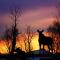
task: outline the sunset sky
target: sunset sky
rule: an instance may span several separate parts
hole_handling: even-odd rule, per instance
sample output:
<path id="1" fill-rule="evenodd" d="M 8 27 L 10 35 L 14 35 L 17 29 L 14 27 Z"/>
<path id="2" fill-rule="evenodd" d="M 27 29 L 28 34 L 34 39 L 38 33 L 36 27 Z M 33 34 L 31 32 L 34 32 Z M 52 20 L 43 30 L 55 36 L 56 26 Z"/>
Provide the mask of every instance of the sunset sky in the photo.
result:
<path id="1" fill-rule="evenodd" d="M 18 28 L 23 31 L 28 27 L 26 26 L 31 26 L 34 31 L 40 28 L 46 30 L 49 26 L 50 25 L 51 25 L 56 18 L 54 17 L 57 15 L 57 11 L 56 6 L 59 4 L 60 0 L 0 0 L 0 35 L 4 34 L 4 32 L 6 28 L 6 27 L 10 27 L 12 25 L 12 21 L 10 17 L 9 18 L 10 14 L 10 10 L 14 8 L 15 7 L 22 9 L 22 11 L 21 15 L 18 19 Z M 38 50 L 39 49 L 38 38 L 38 34 L 35 34 L 32 40 L 32 44 L 31 45 L 33 46 L 33 50 Z M 8 47 L 5 46 L 6 42 L 2 42 L 0 39 L 1 43 L 0 41 L 0 48 L 1 50 L 0 51 L 3 51 L 4 49 L 4 52 L 7 52 L 6 48 Z M 20 45 L 19 40 L 17 43 L 18 48 Z M 19 39 L 24 40 L 22 38 Z"/>
<path id="2" fill-rule="evenodd" d="M 35 28 L 36 29 L 37 28 L 41 28 L 46 29 L 51 23 L 52 25 L 53 20 L 55 20 L 55 16 L 57 13 L 56 6 L 60 1 L 60 0 L 0 0 L 0 35 L 2 31 L 3 32 L 6 26 L 6 25 L 10 25 L 11 24 L 11 20 L 9 16 L 9 11 L 11 10 L 8 10 L 14 7 L 22 8 L 22 13 L 20 17 L 19 18 L 19 27 L 20 29 L 24 29 L 29 25 Z"/>

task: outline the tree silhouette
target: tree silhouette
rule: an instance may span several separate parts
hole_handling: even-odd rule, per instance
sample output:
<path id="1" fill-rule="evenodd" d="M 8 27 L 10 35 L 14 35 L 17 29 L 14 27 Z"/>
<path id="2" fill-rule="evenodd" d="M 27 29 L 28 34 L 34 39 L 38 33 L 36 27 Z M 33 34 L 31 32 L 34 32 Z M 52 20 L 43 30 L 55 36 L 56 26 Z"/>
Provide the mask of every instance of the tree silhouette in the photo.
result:
<path id="1" fill-rule="evenodd" d="M 33 33 L 30 26 L 28 26 L 27 29 L 27 42 L 25 44 L 27 43 L 28 45 L 28 47 L 27 52 L 31 52 L 32 50 L 31 41 L 32 43 Z"/>
<path id="2" fill-rule="evenodd" d="M 60 1 L 56 6 L 57 13 L 56 13 L 54 17 L 55 17 L 55 22 L 54 20 L 53 25 L 49 26 L 48 31 L 51 31 L 55 33 L 60 35 Z M 56 2 L 58 2 L 57 0 Z"/>
<path id="3" fill-rule="evenodd" d="M 12 48 L 11 53 L 14 53 L 16 42 L 16 38 L 19 33 L 17 27 L 17 25 L 18 17 L 21 16 L 21 10 L 17 8 L 15 8 L 15 9 L 11 11 L 11 19 L 13 20 L 12 31 L 11 30 L 12 34 Z"/>
<path id="4" fill-rule="evenodd" d="M 59 34 L 60 36 L 60 21 L 58 20 L 56 20 L 52 23 L 54 24 L 48 27 L 50 28 L 46 29 L 50 32 L 54 32 L 52 33 Z"/>
<path id="5" fill-rule="evenodd" d="M 10 10 L 10 17 L 13 22 L 11 28 L 6 28 L 4 35 L 5 39 L 8 40 L 10 40 L 8 39 L 12 40 L 12 45 L 10 54 L 11 52 L 13 54 L 15 50 L 16 40 L 16 38 L 19 33 L 17 26 L 18 25 L 17 21 L 18 23 L 18 17 L 21 16 L 21 10 L 17 8 L 13 8 L 15 9 Z M 8 43 L 9 45 L 9 42 L 7 40 Z"/>
<path id="6" fill-rule="evenodd" d="M 55 22 L 54 20 L 53 24 L 48 27 L 47 31 L 52 33 L 52 36 L 54 40 L 54 42 L 57 47 L 56 48 L 56 53 L 59 47 L 60 41 L 59 39 L 60 35 L 60 5 L 57 5 L 57 7 L 56 5 L 57 13 L 55 17 Z M 56 41 L 56 42 L 55 43 L 55 41 Z M 57 43 L 57 41 L 58 41 L 58 42 Z"/>
<path id="7" fill-rule="evenodd" d="M 47 30 L 56 34 L 59 34 L 60 36 L 60 1 L 59 3 L 56 7 L 57 13 L 55 16 L 55 20 L 52 25 L 49 26 Z"/>

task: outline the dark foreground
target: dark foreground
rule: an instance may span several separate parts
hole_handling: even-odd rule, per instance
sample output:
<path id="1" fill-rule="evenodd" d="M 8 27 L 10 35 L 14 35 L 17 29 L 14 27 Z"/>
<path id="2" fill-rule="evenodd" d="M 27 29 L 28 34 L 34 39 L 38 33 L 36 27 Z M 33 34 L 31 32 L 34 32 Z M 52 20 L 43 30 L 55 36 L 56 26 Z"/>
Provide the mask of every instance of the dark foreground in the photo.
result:
<path id="1" fill-rule="evenodd" d="M 6 54 L 4 55 L 0 55 L 0 60 L 60 60 L 60 54 L 43 54 L 45 55 L 41 54 L 26 54 L 22 55 L 18 54 Z"/>

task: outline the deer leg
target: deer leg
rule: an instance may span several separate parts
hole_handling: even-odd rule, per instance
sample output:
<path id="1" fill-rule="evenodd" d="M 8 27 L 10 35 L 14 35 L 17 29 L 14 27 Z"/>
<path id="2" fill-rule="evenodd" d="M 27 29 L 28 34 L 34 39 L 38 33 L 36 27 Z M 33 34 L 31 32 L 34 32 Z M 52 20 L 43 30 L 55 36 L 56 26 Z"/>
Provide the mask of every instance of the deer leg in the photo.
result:
<path id="1" fill-rule="evenodd" d="M 41 43 L 40 45 L 40 51 L 41 49 Z"/>
<path id="2" fill-rule="evenodd" d="M 43 51 L 44 49 L 44 43 L 43 45 Z"/>
<path id="3" fill-rule="evenodd" d="M 43 55 L 44 53 L 44 43 L 43 45 Z"/>
<path id="4" fill-rule="evenodd" d="M 50 52 L 50 48 L 48 44 L 49 53 Z"/>
<path id="5" fill-rule="evenodd" d="M 53 54 L 53 47 L 51 45 L 52 52 Z"/>

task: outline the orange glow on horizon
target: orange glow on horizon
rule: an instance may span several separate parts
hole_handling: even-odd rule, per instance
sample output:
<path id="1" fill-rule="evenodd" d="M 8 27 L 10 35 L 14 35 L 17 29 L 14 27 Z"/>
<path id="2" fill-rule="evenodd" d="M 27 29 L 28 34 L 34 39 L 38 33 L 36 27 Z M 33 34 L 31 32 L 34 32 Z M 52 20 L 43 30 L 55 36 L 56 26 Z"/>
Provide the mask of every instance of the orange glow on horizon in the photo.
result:
<path id="1" fill-rule="evenodd" d="M 19 47 L 21 50 L 26 51 L 25 48 L 25 45 L 24 41 L 26 38 L 26 34 L 20 34 L 17 38 L 16 45 L 17 49 Z M 39 49 L 38 37 L 38 33 L 34 33 L 34 34 L 31 40 L 32 40 L 31 43 L 32 51 L 36 50 L 40 50 Z M 5 53 L 9 53 L 9 51 L 8 47 L 11 46 L 10 44 L 12 43 L 10 42 L 9 46 L 7 45 L 7 41 L 5 40 L 0 40 L 0 53 L 3 53 L 1 54 Z M 44 49 L 48 51 L 48 48 L 45 44 Z M 43 48 L 43 45 L 41 45 L 41 48 Z M 26 47 L 28 47 L 28 43 L 27 46 Z M 46 35 L 46 34 L 45 33 L 45 35 Z"/>
<path id="2" fill-rule="evenodd" d="M 6 54 L 8 53 L 8 49 L 6 43 L 6 41 L 0 40 L 0 54 L 1 54 L 7 53 Z"/>

